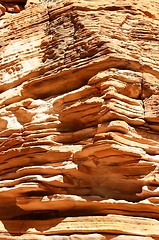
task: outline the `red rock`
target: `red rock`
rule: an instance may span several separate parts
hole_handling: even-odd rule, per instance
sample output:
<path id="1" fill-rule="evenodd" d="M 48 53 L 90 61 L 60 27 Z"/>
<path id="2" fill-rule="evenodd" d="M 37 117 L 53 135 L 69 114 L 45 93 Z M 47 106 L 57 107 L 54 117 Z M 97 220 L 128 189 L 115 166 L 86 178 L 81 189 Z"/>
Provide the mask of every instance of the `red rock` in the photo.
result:
<path id="1" fill-rule="evenodd" d="M 156 0 L 140 1 L 107 1 L 83 0 L 55 1 L 51 3 L 44 3 L 32 0 L 27 2 L 23 1 L 2 1 L 0 8 L 3 14 L 0 20 L 0 39 L 1 43 L 0 68 L 0 214 L 0 239 L 44 239 L 49 240 L 102 239 L 140 239 L 150 240 L 159 238 L 159 147 L 158 122 L 159 110 L 158 106 L 159 98 L 159 75 L 158 54 L 159 6 Z"/>
<path id="2" fill-rule="evenodd" d="M 6 12 L 6 8 L 1 4 L 0 5 L 0 16 L 4 14 Z"/>

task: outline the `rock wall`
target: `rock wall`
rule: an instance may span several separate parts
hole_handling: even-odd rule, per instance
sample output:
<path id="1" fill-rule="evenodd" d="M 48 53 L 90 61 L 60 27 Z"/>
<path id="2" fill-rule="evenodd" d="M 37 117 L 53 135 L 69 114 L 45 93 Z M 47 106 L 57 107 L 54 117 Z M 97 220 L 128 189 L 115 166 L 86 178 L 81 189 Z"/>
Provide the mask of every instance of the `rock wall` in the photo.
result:
<path id="1" fill-rule="evenodd" d="M 1 0 L 0 37 L 0 212 L 0 239 L 39 239 L 53 240 L 98 239 L 130 240 L 141 239 L 149 240 L 159 238 L 159 104 L 159 3 L 154 0 L 141 1 L 134 0 L 99 0 L 64 0 L 66 1 L 46 2 L 31 1 L 15 3 Z M 16 15 L 10 11 L 7 4 L 22 6 Z"/>

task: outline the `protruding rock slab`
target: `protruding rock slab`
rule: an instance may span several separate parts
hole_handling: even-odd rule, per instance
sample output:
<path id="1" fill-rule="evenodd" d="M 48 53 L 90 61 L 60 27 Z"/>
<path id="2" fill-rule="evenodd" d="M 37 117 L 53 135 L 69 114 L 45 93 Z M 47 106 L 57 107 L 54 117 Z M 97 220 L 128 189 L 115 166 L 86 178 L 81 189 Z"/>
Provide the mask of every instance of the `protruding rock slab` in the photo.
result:
<path id="1" fill-rule="evenodd" d="M 34 234 L 41 235 L 45 235 L 47 236 L 57 234 L 57 235 L 77 233 L 80 234 L 89 233 L 89 234 L 97 232 L 103 234 L 108 233 L 106 234 L 124 235 L 128 235 L 128 239 L 132 234 L 140 237 L 157 237 L 159 234 L 159 225 L 158 221 L 152 219 L 144 218 L 130 217 L 119 215 L 108 215 L 106 216 L 97 216 L 77 217 L 73 217 L 61 218 L 45 220 L 26 220 L 20 221 L 22 220 L 8 220 L 1 222 L 1 233 L 8 234 L 8 230 L 10 234 L 17 234 L 17 230 L 19 234 L 29 234 L 34 236 Z M 7 235 L 6 238 L 7 240 Z"/>

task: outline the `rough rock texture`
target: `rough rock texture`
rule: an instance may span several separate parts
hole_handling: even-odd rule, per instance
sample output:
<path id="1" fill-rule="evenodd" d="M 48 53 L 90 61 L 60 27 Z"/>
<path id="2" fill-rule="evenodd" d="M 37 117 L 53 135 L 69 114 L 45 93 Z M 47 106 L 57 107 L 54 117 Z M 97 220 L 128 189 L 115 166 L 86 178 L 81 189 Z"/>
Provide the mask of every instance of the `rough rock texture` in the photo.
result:
<path id="1" fill-rule="evenodd" d="M 6 13 L 8 1 L 3 1 L 0 7 L 2 14 L 0 21 L 0 172 L 0 239 L 71 240 L 83 239 L 116 240 L 146 240 L 159 239 L 159 62 L 159 4 L 157 0 L 99 0 L 69 0 L 44 3 L 36 1 L 20 2 L 25 9 L 16 14 Z"/>
<path id="2" fill-rule="evenodd" d="M 19 11 L 23 10 L 27 0 L 2 0 L 2 1 L 0 0 L 0 16 L 2 16 L 5 12 L 16 13 L 21 12 Z"/>

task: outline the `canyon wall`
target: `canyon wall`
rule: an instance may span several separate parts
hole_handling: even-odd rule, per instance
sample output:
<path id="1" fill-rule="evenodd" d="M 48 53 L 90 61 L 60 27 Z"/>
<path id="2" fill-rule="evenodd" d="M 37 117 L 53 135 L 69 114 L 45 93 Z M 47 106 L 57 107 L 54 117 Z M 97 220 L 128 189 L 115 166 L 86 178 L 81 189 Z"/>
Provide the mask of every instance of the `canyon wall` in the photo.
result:
<path id="1" fill-rule="evenodd" d="M 0 132 L 0 239 L 67 240 L 86 240 L 90 239 L 109 240 L 146 240 L 159 239 L 159 4 L 157 0 L 99 0 L 38 1 L 16 1 L 2 0 L 0 4 Z"/>

